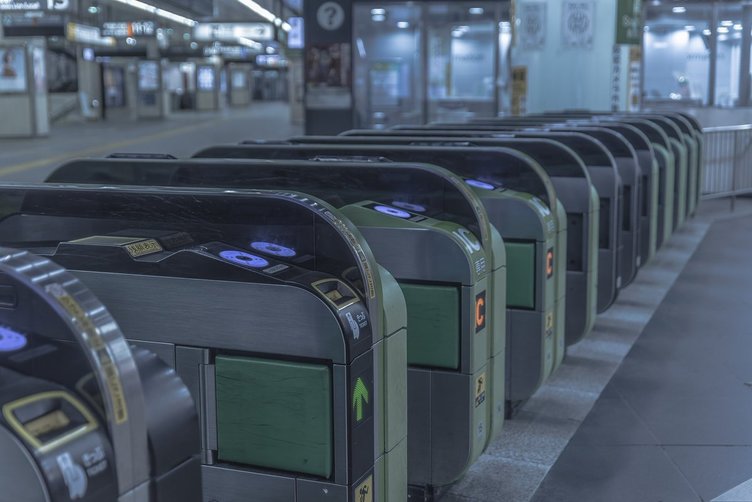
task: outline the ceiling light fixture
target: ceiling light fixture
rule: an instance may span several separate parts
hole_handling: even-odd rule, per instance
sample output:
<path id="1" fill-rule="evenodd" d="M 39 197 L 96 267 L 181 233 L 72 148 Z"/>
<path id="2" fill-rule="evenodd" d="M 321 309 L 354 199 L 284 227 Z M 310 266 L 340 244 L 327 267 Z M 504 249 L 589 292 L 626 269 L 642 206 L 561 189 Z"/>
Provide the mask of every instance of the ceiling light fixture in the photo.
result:
<path id="1" fill-rule="evenodd" d="M 370 10 L 372 16 L 386 15 L 386 9 L 382 8 L 374 8 Z"/>
<path id="2" fill-rule="evenodd" d="M 711 30 L 709 29 L 704 29 L 702 33 L 706 36 L 710 36 L 711 34 Z"/>
<path id="3" fill-rule="evenodd" d="M 735 31 L 742 31 L 743 28 L 741 24 L 735 24 L 733 27 Z"/>
<path id="4" fill-rule="evenodd" d="M 409 22 L 405 21 L 400 21 L 397 23 L 397 27 L 401 29 L 405 29 L 409 27 Z"/>
<path id="5" fill-rule="evenodd" d="M 112 1 L 126 5 L 155 15 L 179 24 L 192 27 L 199 23 L 195 20 L 185 17 L 138 0 L 112 0 Z"/>
<path id="6" fill-rule="evenodd" d="M 484 14 L 485 10 L 481 7 L 471 7 L 473 8 L 469 8 L 469 14 L 474 15 L 480 15 Z"/>
<path id="7" fill-rule="evenodd" d="M 377 14 L 372 16 L 372 21 L 375 22 L 381 22 L 385 21 L 386 17 L 385 15 L 381 14 Z"/>
<path id="8" fill-rule="evenodd" d="M 259 50 L 259 51 L 263 49 L 263 44 L 260 43 L 249 38 L 243 37 L 237 37 L 237 43 L 244 46 L 252 49 Z"/>
<path id="9" fill-rule="evenodd" d="M 687 25 L 683 28 L 687 31 L 695 31 L 696 29 L 696 27 L 692 25 Z"/>
<path id="10" fill-rule="evenodd" d="M 720 25 L 724 27 L 729 27 L 733 25 L 734 23 L 733 21 L 729 20 L 724 20 L 720 22 Z"/>
<path id="11" fill-rule="evenodd" d="M 279 18 L 273 13 L 260 5 L 260 4 L 253 0 L 236 0 L 240 3 L 267 21 L 273 23 L 277 23 L 277 19 L 282 23 L 276 26 L 281 26 L 284 31 L 289 32 L 292 28 L 288 23 L 283 21 Z"/>
<path id="12" fill-rule="evenodd" d="M 681 6 L 677 6 L 672 8 L 672 12 L 678 14 L 687 12 L 686 11 L 686 7 Z"/>
<path id="13" fill-rule="evenodd" d="M 724 34 L 729 33 L 729 28 L 724 26 L 722 26 L 717 29 L 718 34 L 719 33 Z"/>

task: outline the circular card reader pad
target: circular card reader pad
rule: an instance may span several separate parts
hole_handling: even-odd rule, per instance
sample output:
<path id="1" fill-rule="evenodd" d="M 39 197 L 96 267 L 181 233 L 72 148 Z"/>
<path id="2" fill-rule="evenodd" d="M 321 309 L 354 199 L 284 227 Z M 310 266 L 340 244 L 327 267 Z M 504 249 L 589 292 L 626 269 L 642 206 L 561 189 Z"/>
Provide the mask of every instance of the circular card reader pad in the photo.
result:
<path id="1" fill-rule="evenodd" d="M 388 206 L 382 205 L 377 205 L 373 207 L 374 210 L 387 215 L 404 219 L 408 219 L 412 217 L 411 214 L 403 210 Z"/>
<path id="2" fill-rule="evenodd" d="M 27 344 L 27 339 L 25 335 L 10 328 L 9 327 L 0 325 L 0 352 L 10 352 L 18 350 L 26 346 Z"/>
<path id="3" fill-rule="evenodd" d="M 259 256 L 239 250 L 226 250 L 219 253 L 220 257 L 230 262 L 243 266 L 255 269 L 269 267 L 269 262 L 265 259 Z"/>
<path id="4" fill-rule="evenodd" d="M 283 246 L 272 242 L 261 241 L 251 242 L 250 245 L 254 250 L 278 257 L 289 258 L 295 257 L 297 253 L 294 249 Z"/>

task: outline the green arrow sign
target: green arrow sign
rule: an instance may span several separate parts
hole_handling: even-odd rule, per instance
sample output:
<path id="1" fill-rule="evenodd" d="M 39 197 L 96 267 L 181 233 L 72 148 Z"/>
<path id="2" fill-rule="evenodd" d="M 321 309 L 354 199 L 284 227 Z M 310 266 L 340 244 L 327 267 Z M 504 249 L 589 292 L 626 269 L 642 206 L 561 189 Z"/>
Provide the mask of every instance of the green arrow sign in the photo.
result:
<path id="1" fill-rule="evenodd" d="M 364 401 L 367 405 L 369 402 L 369 392 L 363 380 L 359 377 L 356 382 L 353 392 L 353 406 L 356 412 L 356 422 L 359 422 L 363 420 L 363 415 Z"/>

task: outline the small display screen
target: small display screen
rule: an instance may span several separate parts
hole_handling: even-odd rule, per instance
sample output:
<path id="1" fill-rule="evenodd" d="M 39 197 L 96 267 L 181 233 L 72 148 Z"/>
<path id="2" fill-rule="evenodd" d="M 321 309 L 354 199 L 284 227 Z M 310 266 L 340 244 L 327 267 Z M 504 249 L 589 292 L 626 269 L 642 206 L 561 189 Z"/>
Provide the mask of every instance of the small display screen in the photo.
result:
<path id="1" fill-rule="evenodd" d="M 326 297 L 332 301 L 335 302 L 339 301 L 343 296 L 339 291 L 335 289 L 326 293 L 325 294 Z"/>
<path id="2" fill-rule="evenodd" d="M 61 410 L 56 410 L 24 424 L 24 428 L 32 435 L 38 438 L 67 427 L 71 422 L 68 416 Z"/>

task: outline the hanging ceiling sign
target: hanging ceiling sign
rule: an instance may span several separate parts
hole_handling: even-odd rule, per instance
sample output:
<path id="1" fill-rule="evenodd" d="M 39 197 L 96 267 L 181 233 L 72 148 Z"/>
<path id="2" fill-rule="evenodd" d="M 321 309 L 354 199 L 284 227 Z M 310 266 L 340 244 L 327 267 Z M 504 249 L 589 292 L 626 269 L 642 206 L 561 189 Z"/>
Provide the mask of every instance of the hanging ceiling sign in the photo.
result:
<path id="1" fill-rule="evenodd" d="M 194 31 L 194 38 L 199 41 L 234 41 L 240 38 L 247 38 L 259 42 L 274 41 L 274 26 L 270 23 L 202 23 L 195 26 Z"/>
<path id="2" fill-rule="evenodd" d="M 138 21 L 134 22 L 108 22 L 104 23 L 101 32 L 102 36 L 108 36 L 117 38 L 140 37 L 151 37 L 156 36 L 157 27 L 153 21 Z"/>

